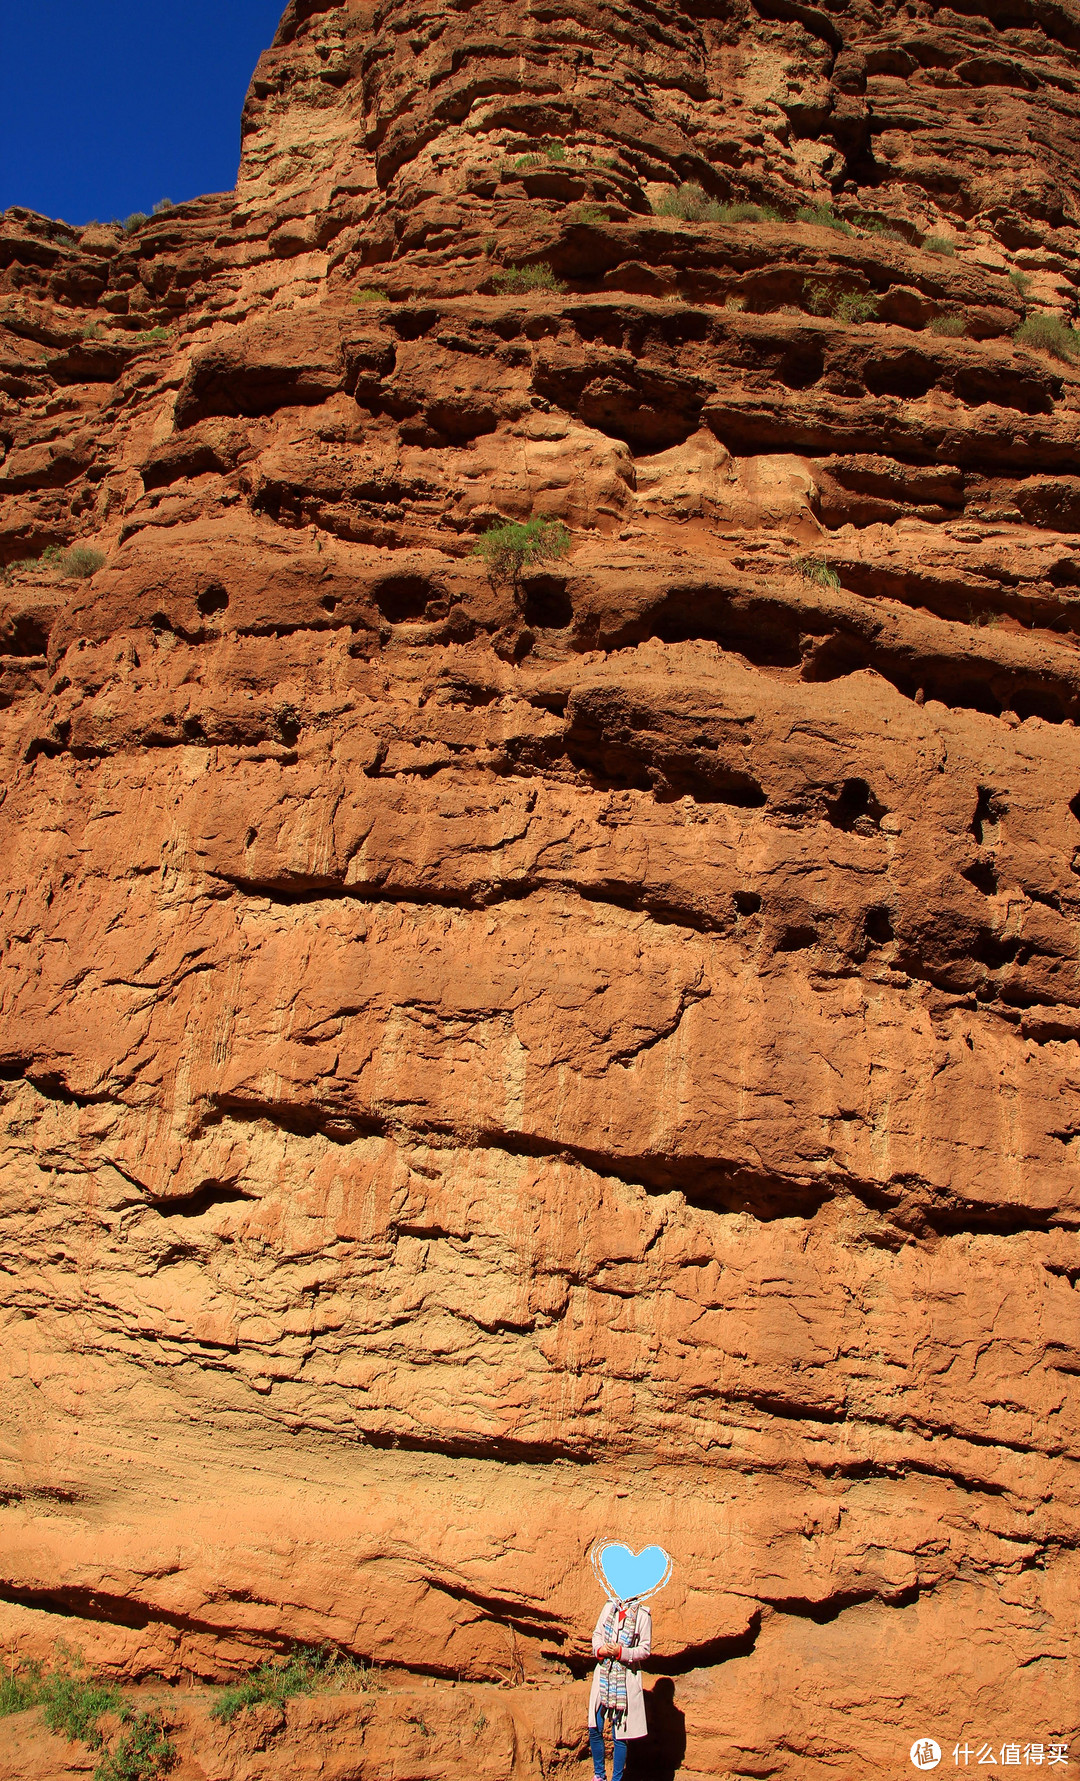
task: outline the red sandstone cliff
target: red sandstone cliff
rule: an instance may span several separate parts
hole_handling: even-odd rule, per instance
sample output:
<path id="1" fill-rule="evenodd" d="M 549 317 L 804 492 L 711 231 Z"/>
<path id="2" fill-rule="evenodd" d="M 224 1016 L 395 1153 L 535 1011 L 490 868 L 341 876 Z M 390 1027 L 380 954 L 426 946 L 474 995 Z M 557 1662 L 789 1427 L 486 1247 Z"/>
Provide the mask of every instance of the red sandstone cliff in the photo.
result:
<path id="1" fill-rule="evenodd" d="M 552 1776 L 577 1763 L 595 1588 L 584 1555 L 600 1533 L 663 1541 L 676 1569 L 655 1610 L 658 1659 L 686 1725 L 685 1777 L 903 1774 L 911 1738 L 1075 1741 L 1080 1220 L 1080 369 L 1011 339 L 1024 314 L 1072 314 L 1080 281 L 1080 6 L 1056 0 L 946 7 L 791 0 L 527 0 L 369 5 L 294 0 L 250 87 L 237 192 L 184 204 L 130 236 L 9 211 L 0 221 L 0 856 L 5 1378 L 0 1614 L 12 1653 L 46 1655 L 60 1635 L 126 1681 L 217 1681 L 296 1641 L 328 1641 L 387 1667 L 384 1693 L 298 1702 L 284 1719 L 213 1733 L 198 1690 L 181 1714 L 184 1781 Z M 570 556 L 494 589 L 471 548 L 491 522 L 540 514 L 570 525 Z M 683 222 L 652 207 L 681 181 L 779 211 L 782 221 Z M 0 1732 L 11 1775 L 82 1774 L 71 1748 L 12 1720 Z M 68 579 L 42 551 L 83 540 L 106 558 L 90 580 Z M 566 289 L 502 295 L 499 269 L 544 264 Z M 849 232 L 795 215 L 831 203 Z"/>

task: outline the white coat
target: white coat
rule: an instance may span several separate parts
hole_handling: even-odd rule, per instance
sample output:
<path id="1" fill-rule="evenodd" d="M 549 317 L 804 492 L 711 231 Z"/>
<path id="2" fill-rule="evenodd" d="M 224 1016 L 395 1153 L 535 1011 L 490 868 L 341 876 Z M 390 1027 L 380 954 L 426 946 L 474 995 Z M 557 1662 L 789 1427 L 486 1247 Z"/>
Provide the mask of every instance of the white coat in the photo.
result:
<path id="1" fill-rule="evenodd" d="M 643 1685 L 639 1666 L 651 1653 L 652 1624 L 650 1610 L 640 1602 L 637 1606 L 635 1644 L 623 1647 L 627 1673 L 626 1683 L 627 1699 L 627 1725 L 625 1736 L 628 1740 L 645 1737 L 647 1732 Z M 592 1641 L 594 1657 L 603 1641 L 604 1627 L 613 1604 L 610 1600 L 601 1612 L 595 1627 Z M 589 1727 L 595 1727 L 597 1702 L 600 1685 L 600 1666 L 599 1661 L 593 1677 L 589 1706 Z"/>

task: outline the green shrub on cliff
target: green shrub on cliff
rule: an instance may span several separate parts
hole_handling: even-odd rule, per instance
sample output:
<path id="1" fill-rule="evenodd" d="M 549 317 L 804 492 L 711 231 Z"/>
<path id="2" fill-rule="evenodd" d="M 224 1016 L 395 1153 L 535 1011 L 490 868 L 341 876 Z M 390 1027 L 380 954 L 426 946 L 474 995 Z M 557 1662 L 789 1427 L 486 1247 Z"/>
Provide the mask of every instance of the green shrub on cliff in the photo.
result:
<path id="1" fill-rule="evenodd" d="M 932 234 L 924 239 L 921 245 L 924 251 L 941 256 L 950 257 L 955 257 L 955 246 L 949 238 L 938 234 Z"/>
<path id="2" fill-rule="evenodd" d="M 493 586 L 510 584 L 516 596 L 520 594 L 521 579 L 525 570 L 541 562 L 555 560 L 568 553 L 571 543 L 571 533 L 561 521 L 538 517 L 524 523 L 510 522 L 494 526 L 479 539 L 472 554 L 484 560 Z"/>
<path id="3" fill-rule="evenodd" d="M 499 294 L 522 294 L 533 291 L 563 292 L 566 285 L 556 277 L 548 265 L 537 265 L 524 267 L 512 266 L 494 274 L 493 283 Z"/>
<path id="4" fill-rule="evenodd" d="M 778 212 L 746 201 L 726 203 L 709 197 L 700 184 L 688 183 L 671 189 L 663 194 L 654 205 L 654 214 L 686 221 L 704 221 L 730 223 L 770 221 L 780 220 Z"/>
<path id="5" fill-rule="evenodd" d="M 872 319 L 878 307 L 878 299 L 866 293 L 840 291 L 824 283 L 808 283 L 804 289 L 807 307 L 811 314 L 829 317 L 845 323 L 855 323 Z"/>
<path id="6" fill-rule="evenodd" d="M 1062 361 L 1071 362 L 1080 354 L 1080 332 L 1070 326 L 1058 315 L 1040 313 L 1028 317 L 1015 331 L 1013 338 L 1017 343 L 1045 353 Z"/>
<path id="7" fill-rule="evenodd" d="M 935 316 L 929 324 L 929 330 L 933 335 L 941 337 L 962 337 L 967 335 L 967 326 L 963 317 L 957 315 Z"/>

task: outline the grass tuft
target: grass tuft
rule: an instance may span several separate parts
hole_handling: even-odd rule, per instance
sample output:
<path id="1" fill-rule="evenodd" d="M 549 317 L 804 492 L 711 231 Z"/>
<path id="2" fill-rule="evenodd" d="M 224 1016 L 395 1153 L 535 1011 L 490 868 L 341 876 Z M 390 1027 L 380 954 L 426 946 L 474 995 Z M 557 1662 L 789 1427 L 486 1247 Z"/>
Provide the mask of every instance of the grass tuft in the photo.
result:
<path id="1" fill-rule="evenodd" d="M 1039 313 L 1026 318 L 1014 332 L 1013 339 L 1017 343 L 1045 353 L 1064 362 L 1072 362 L 1080 352 L 1080 332 L 1070 326 L 1058 315 Z"/>
<path id="2" fill-rule="evenodd" d="M 169 329 L 159 325 L 151 329 L 138 332 L 135 336 L 135 343 L 140 346 L 147 346 L 161 344 L 169 339 Z"/>
<path id="3" fill-rule="evenodd" d="M 956 315 L 935 316 L 929 323 L 929 332 L 935 336 L 944 337 L 962 337 L 967 335 L 967 324 L 963 317 Z"/>
<path id="4" fill-rule="evenodd" d="M 1008 275 L 1010 281 L 1021 297 L 1026 298 L 1032 283 L 1031 277 L 1023 271 L 1017 268 L 1012 268 Z"/>
<path id="5" fill-rule="evenodd" d="M 289 1698 L 331 1688 L 339 1692 L 363 1692 L 376 1686 L 371 1664 L 351 1659 L 325 1647 L 301 1647 L 285 1660 L 265 1660 L 237 1683 L 224 1688 L 211 1710 L 211 1717 L 227 1722 L 246 1709 L 265 1703 L 282 1706 Z"/>
<path id="6" fill-rule="evenodd" d="M 540 562 L 555 560 L 567 554 L 571 544 L 571 534 L 563 522 L 539 517 L 526 522 L 507 522 L 494 526 L 477 541 L 472 554 L 485 562 L 493 587 L 509 584 L 517 596 L 520 592 L 521 579 L 525 570 Z"/>
<path id="7" fill-rule="evenodd" d="M 88 580 L 103 566 L 106 560 L 105 554 L 94 548 L 83 545 L 76 545 L 60 558 L 59 568 L 62 575 L 73 578 Z"/>
<path id="8" fill-rule="evenodd" d="M 873 318 L 878 308 L 878 299 L 868 294 L 856 292 L 841 292 L 825 283 L 807 283 L 805 289 L 806 303 L 810 313 L 831 318 L 849 324 L 866 321 Z"/>
<path id="9" fill-rule="evenodd" d="M 120 226 L 127 235 L 135 233 L 150 220 L 146 212 L 134 212 L 123 220 Z"/>
<path id="10" fill-rule="evenodd" d="M 360 306 L 368 303 L 389 301 L 386 291 L 377 287 L 363 287 L 351 293 L 349 299 L 353 304 Z"/>
<path id="11" fill-rule="evenodd" d="M 65 552 L 60 546 L 54 545 L 46 547 L 37 558 L 29 557 L 12 561 L 0 573 L 0 577 L 9 583 L 12 572 L 27 573 L 44 570 L 51 570 L 67 577 L 89 579 L 106 561 L 105 555 L 92 547 L 80 544 L 72 547 Z"/>
<path id="12" fill-rule="evenodd" d="M 654 214 L 686 221 L 704 221 L 730 223 L 770 221 L 780 220 L 779 213 L 768 208 L 742 201 L 726 203 L 710 198 L 699 184 L 689 183 L 666 191 L 654 205 Z"/>
<path id="13" fill-rule="evenodd" d="M 42 1673 L 40 1663 L 30 1663 L 17 1670 L 12 1669 L 0 1676 L 0 1718 L 25 1711 L 37 1704 L 42 1684 Z"/>
<path id="14" fill-rule="evenodd" d="M 502 294 L 520 294 L 533 291 L 544 291 L 561 292 L 566 289 L 565 284 L 556 277 L 549 266 L 541 264 L 527 267 L 512 266 L 494 274 L 493 281 L 496 291 Z"/>
<path id="15" fill-rule="evenodd" d="M 804 579 L 818 585 L 834 590 L 839 590 L 842 585 L 839 575 L 823 560 L 806 557 L 799 557 L 794 560 L 794 568 Z"/>
<path id="16" fill-rule="evenodd" d="M 924 239 L 922 246 L 923 251 L 940 256 L 955 257 L 955 244 L 948 238 L 939 234 L 932 234 Z"/>
<path id="17" fill-rule="evenodd" d="M 830 205 L 823 203 L 801 206 L 796 213 L 796 220 L 829 228 L 850 236 L 855 233 L 851 225 L 837 215 Z"/>

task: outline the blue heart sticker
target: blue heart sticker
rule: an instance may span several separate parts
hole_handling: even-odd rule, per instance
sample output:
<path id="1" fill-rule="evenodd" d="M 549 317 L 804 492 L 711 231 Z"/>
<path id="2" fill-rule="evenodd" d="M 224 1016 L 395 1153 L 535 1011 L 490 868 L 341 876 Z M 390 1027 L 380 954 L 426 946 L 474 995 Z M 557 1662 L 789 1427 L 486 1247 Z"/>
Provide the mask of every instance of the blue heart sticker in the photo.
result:
<path id="1" fill-rule="evenodd" d="M 636 1555 L 625 1545 L 616 1543 L 605 1546 L 599 1556 L 599 1564 L 605 1580 L 615 1596 L 624 1600 L 634 1596 L 641 1597 L 653 1591 L 666 1580 L 670 1565 L 668 1554 L 658 1546 L 649 1546 Z"/>

